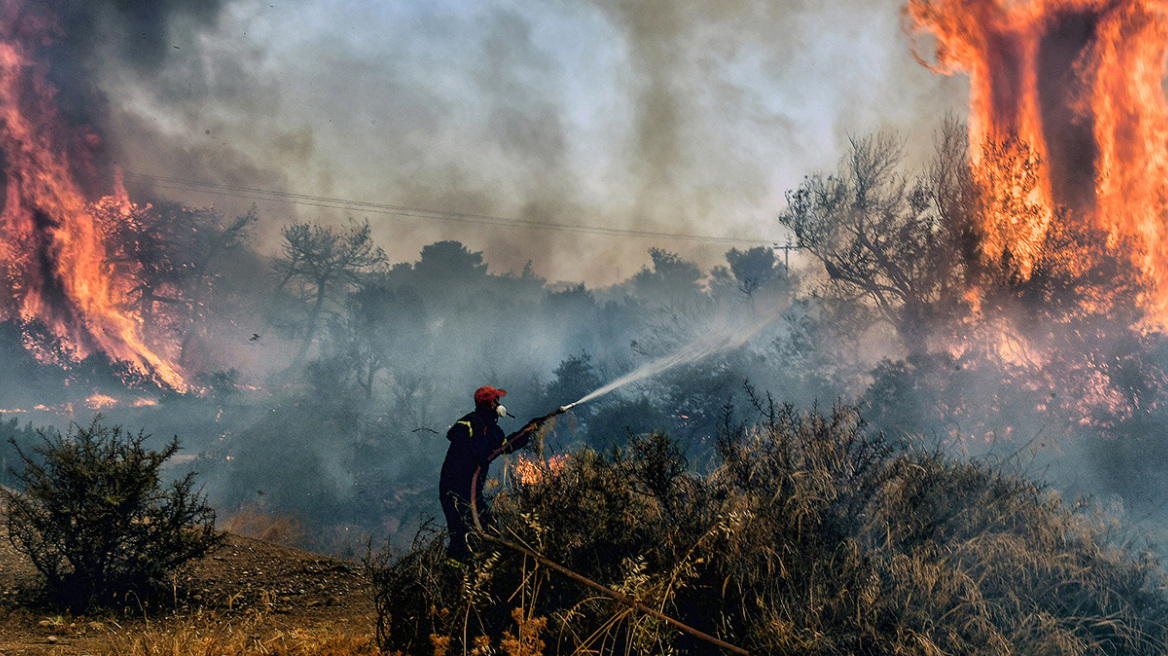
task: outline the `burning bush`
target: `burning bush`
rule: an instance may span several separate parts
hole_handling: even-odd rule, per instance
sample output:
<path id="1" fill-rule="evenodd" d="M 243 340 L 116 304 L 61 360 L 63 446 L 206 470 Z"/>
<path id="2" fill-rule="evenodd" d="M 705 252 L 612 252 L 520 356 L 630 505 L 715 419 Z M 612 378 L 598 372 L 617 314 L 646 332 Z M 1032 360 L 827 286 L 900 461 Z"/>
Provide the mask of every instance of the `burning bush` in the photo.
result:
<path id="1" fill-rule="evenodd" d="M 76 609 L 113 602 L 129 593 L 148 593 L 171 571 L 211 550 L 222 537 L 214 531 L 214 512 L 192 489 L 194 473 L 161 489 L 159 471 L 163 463 L 179 449 L 177 439 L 158 452 L 144 447 L 149 435 L 125 433 L 120 427 L 105 427 L 96 419 L 88 428 L 74 427 L 66 435 L 41 433 L 42 443 L 28 453 L 16 446 L 24 468 L 16 474 L 24 493 L 1 490 L 7 508 L 9 537 L 16 549 L 28 556 L 42 577 L 48 601 Z"/>
<path id="2" fill-rule="evenodd" d="M 504 644 L 505 632 L 543 641 L 549 653 L 631 651 L 635 653 L 713 653 L 713 648 L 675 630 L 666 622 L 599 595 L 502 543 L 510 541 L 698 630 L 755 653 L 1007 654 L 1011 653 L 1160 654 L 1168 643 L 1168 603 L 1160 591 L 1166 577 L 1149 557 L 1113 543 L 1107 528 L 1080 505 L 1068 506 L 1047 489 L 983 465 L 892 447 L 866 433 L 854 407 L 838 407 L 829 415 L 761 404 L 762 422 L 751 428 L 724 427 L 718 443 L 719 464 L 703 475 L 689 467 L 676 444 L 663 435 L 633 437 L 626 446 L 604 454 L 582 449 L 536 482 L 502 490 L 495 498 L 497 540 L 486 542 L 470 568 L 453 568 L 444 563 L 442 534 L 427 528 L 409 551 L 391 562 L 386 551 L 370 562 L 378 603 L 381 647 L 428 654 L 434 646 Z"/>

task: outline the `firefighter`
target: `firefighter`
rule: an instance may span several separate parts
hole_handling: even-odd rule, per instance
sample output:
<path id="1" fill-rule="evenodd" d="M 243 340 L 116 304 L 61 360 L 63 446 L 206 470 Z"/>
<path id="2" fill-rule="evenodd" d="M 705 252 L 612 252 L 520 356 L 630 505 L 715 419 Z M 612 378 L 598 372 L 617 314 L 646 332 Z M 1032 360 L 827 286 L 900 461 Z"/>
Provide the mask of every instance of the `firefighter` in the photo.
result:
<path id="1" fill-rule="evenodd" d="M 540 420 L 534 420 L 506 438 L 498 423 L 499 418 L 509 415 L 499 399 L 507 394 L 505 390 L 483 385 L 474 394 L 475 410 L 459 419 L 446 434 L 450 444 L 441 471 L 439 490 L 450 539 L 447 555 L 457 563 L 468 562 L 471 551 L 467 536 L 475 526 L 470 501 L 473 494 L 480 524 L 486 528 L 492 521 L 490 510 L 483 495 L 483 487 L 491 460 L 502 453 L 510 453 L 523 447 L 528 443 L 532 431 L 539 427 Z"/>

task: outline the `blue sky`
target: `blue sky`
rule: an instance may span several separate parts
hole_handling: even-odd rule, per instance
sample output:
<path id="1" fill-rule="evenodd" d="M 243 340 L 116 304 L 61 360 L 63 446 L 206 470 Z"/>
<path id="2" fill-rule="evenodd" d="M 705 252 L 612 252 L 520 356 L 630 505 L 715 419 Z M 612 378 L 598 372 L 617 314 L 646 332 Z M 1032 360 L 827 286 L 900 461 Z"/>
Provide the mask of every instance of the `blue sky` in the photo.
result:
<path id="1" fill-rule="evenodd" d="M 964 115 L 967 81 L 935 76 L 914 61 L 900 26 L 899 3 L 891 0 L 833 2 L 546 0 L 388 2 L 303 0 L 227 2 L 212 25 L 178 18 L 168 26 L 173 45 L 163 65 L 146 70 L 118 65 L 112 54 L 98 81 L 111 103 L 110 137 L 119 145 L 119 164 L 132 173 L 550 223 L 741 238 L 784 239 L 774 215 L 783 207 L 783 194 L 807 173 L 833 166 L 849 136 L 887 127 L 903 130 L 911 152 L 923 152 L 946 111 Z M 658 245 L 710 266 L 733 244 L 636 238 L 408 218 L 261 201 L 261 238 L 270 247 L 287 221 L 368 219 L 394 261 L 412 260 L 425 243 L 454 238 L 484 253 L 495 272 L 519 271 L 528 260 L 548 279 L 609 284 L 648 264 L 647 247 Z M 252 201 L 192 187 L 165 191 L 184 202 L 236 211 Z"/>

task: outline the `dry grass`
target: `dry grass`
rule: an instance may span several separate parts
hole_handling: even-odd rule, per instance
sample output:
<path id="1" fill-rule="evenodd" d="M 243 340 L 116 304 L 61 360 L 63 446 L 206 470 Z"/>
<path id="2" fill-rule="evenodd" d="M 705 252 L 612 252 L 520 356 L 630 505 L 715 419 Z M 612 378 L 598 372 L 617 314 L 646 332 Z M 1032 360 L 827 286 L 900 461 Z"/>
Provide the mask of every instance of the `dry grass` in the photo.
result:
<path id="1" fill-rule="evenodd" d="M 841 407 L 828 415 L 765 407 L 763 420 L 754 428 L 727 430 L 719 441 L 720 465 L 701 475 L 690 470 L 676 445 L 660 435 L 634 438 L 624 449 L 604 454 L 583 450 L 532 482 L 505 489 L 494 499 L 499 531 L 510 540 L 696 628 L 757 654 L 1007 655 L 1018 654 L 1116 655 L 1168 653 L 1168 580 L 1152 557 L 1113 540 L 1111 526 L 1084 506 L 1069 506 L 1043 487 L 980 464 L 953 460 L 937 454 L 897 451 L 865 435 L 855 409 Z M 483 549 L 471 567 L 456 569 L 444 564 L 442 535 L 430 531 L 398 558 L 371 563 L 382 648 L 416 654 L 484 653 L 491 646 L 527 654 L 713 653 L 712 647 L 561 577 L 518 553 Z"/>
<path id="2" fill-rule="evenodd" d="M 257 614 L 252 619 L 240 621 L 211 615 L 174 622 L 159 621 L 131 631 L 113 628 L 89 650 L 96 656 L 368 656 L 380 654 L 373 636 L 368 632 L 327 626 L 307 629 L 273 629 L 263 627 L 263 618 Z"/>
<path id="3" fill-rule="evenodd" d="M 221 530 L 273 544 L 306 550 L 348 560 L 356 561 L 364 551 L 371 536 L 368 530 L 358 526 L 346 524 L 322 525 L 309 532 L 305 524 L 293 515 L 270 507 L 262 503 L 253 503 L 241 507 L 218 524 Z"/>

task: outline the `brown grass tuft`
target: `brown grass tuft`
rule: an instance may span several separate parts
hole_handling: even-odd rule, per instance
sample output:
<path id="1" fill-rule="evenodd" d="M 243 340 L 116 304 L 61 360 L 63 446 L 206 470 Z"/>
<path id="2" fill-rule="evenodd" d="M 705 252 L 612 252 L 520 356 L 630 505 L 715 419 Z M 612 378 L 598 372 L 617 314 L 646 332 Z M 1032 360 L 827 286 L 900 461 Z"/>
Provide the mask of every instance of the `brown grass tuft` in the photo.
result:
<path id="1" fill-rule="evenodd" d="M 331 627 L 304 629 L 260 629 L 258 620 L 235 623 L 219 617 L 209 616 L 173 623 L 159 622 L 133 632 L 119 631 L 112 633 L 91 650 L 104 656 L 376 656 L 382 653 L 378 648 L 375 639 L 369 633 Z"/>

